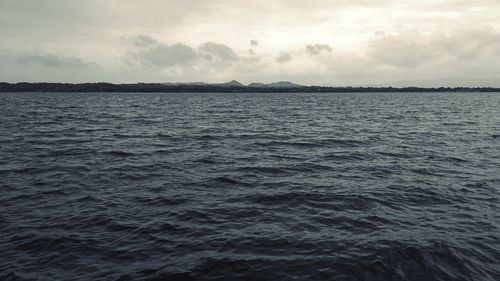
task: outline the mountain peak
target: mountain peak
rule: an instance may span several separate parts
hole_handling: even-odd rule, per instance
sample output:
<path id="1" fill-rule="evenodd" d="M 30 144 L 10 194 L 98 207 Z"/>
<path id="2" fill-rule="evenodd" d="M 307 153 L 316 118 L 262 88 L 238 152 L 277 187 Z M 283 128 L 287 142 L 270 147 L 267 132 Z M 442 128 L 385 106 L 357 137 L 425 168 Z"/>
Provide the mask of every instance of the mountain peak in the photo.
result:
<path id="1" fill-rule="evenodd" d="M 232 80 L 232 81 L 224 83 L 218 84 L 219 86 L 234 87 L 244 87 L 244 85 L 238 81 L 236 80 Z"/>
<path id="2" fill-rule="evenodd" d="M 268 83 L 269 84 L 261 83 L 252 83 L 248 85 L 248 87 L 263 88 L 293 88 L 304 87 L 304 86 L 286 81 L 278 81 L 280 82 Z"/>

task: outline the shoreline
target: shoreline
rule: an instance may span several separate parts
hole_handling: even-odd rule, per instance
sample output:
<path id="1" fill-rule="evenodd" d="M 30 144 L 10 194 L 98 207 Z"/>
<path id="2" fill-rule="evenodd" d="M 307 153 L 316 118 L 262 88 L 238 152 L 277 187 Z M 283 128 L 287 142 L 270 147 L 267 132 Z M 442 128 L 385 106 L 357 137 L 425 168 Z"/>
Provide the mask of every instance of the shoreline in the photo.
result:
<path id="1" fill-rule="evenodd" d="M 335 87 L 313 86 L 280 87 L 230 86 L 211 84 L 201 85 L 179 84 L 144 83 L 128 84 L 96 83 L 7 83 L 0 83 L 0 92 L 85 92 L 108 92 L 112 93 L 116 92 L 153 93 L 263 93 L 352 93 L 384 92 L 391 93 L 434 92 L 500 92 L 500 88 L 492 87 Z"/>

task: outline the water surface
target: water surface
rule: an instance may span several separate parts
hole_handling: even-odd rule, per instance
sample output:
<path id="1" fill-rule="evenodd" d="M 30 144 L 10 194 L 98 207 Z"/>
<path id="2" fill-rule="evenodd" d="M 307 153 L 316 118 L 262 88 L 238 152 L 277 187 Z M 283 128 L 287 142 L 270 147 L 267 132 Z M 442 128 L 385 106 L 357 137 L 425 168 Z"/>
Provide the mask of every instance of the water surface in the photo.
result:
<path id="1" fill-rule="evenodd" d="M 500 94 L 494 93 L 206 94 L 128 94 L 0 93 L 0 280 L 383 280 L 500 280 Z"/>

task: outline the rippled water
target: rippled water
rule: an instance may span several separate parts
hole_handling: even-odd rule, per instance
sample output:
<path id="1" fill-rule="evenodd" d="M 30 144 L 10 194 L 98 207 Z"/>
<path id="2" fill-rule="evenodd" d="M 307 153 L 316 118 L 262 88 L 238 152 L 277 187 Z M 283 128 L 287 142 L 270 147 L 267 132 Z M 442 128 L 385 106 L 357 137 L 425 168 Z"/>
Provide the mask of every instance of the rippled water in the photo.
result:
<path id="1" fill-rule="evenodd" d="M 280 94 L 18 94 L 0 93 L 0 280 L 368 280 L 500 280 L 500 93 L 450 93 Z"/>

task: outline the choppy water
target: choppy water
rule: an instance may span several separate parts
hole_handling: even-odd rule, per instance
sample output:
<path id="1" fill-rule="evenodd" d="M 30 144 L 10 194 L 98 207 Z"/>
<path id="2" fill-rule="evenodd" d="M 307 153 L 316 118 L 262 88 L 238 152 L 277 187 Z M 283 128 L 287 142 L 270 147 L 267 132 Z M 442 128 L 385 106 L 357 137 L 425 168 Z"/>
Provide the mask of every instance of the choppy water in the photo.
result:
<path id="1" fill-rule="evenodd" d="M 500 280 L 500 94 L 487 93 L 245 94 L 0 94 L 0 280 L 395 280 Z"/>

